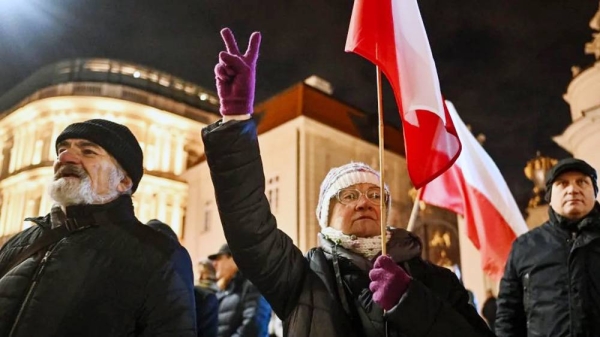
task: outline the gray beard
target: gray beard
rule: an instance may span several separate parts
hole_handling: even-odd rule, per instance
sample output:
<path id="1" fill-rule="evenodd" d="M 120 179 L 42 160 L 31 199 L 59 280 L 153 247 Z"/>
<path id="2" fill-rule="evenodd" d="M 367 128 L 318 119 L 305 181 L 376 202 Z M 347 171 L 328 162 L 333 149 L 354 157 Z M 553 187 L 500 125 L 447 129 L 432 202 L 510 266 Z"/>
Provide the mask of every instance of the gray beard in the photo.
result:
<path id="1" fill-rule="evenodd" d="M 48 190 L 51 198 L 58 204 L 62 206 L 93 204 L 104 204 L 117 198 L 120 193 L 115 189 L 121 179 L 119 172 L 115 169 L 110 175 L 109 180 L 110 192 L 103 195 L 98 194 L 92 189 L 90 177 L 88 176 L 81 178 L 60 178 L 52 182 L 49 186 Z"/>

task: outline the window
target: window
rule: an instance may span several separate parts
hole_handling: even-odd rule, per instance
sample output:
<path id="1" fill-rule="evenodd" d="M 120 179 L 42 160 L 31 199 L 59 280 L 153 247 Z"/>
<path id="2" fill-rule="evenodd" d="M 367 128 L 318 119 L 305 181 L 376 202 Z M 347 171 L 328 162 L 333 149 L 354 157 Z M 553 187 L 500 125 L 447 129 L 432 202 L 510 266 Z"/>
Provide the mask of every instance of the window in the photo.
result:
<path id="1" fill-rule="evenodd" d="M 267 182 L 266 191 L 266 195 L 270 205 L 272 213 L 276 213 L 278 211 L 279 197 L 279 177 L 278 175 L 274 175 L 274 176 L 268 179 Z"/>
<path id="2" fill-rule="evenodd" d="M 178 81 L 174 81 L 173 83 L 173 87 L 178 90 L 183 90 L 184 88 L 184 87 L 183 83 L 182 83 Z"/>
<path id="3" fill-rule="evenodd" d="M 170 83 L 170 80 L 168 78 L 164 77 L 160 77 L 158 81 L 159 84 L 166 87 L 169 87 Z"/>
<path id="4" fill-rule="evenodd" d="M 11 154 L 11 149 L 12 141 L 8 140 L 10 141 L 4 143 L 4 144 L 0 143 L 0 177 L 2 177 L 8 174 L 9 163 L 11 158 L 10 156 Z"/>
<path id="5" fill-rule="evenodd" d="M 103 60 L 98 60 L 94 61 L 89 61 L 84 64 L 84 69 L 89 70 L 93 72 L 108 72 L 110 67 L 109 63 Z"/>
<path id="6" fill-rule="evenodd" d="M 154 145 L 147 145 L 146 148 L 144 155 L 145 166 L 147 170 L 152 171 L 156 169 L 155 150 L 155 149 Z"/>
<path id="7" fill-rule="evenodd" d="M 122 66 L 121 69 L 121 73 L 125 75 L 133 76 L 136 73 L 137 69 L 131 66 Z"/>
<path id="8" fill-rule="evenodd" d="M 193 87 L 195 86 L 190 85 L 186 85 L 185 89 L 184 90 L 187 94 L 192 95 L 197 91 L 197 88 Z"/>
<path id="9" fill-rule="evenodd" d="M 32 163 L 30 164 L 36 165 L 40 163 L 42 159 L 42 152 L 44 143 L 43 140 L 38 139 L 38 140 L 35 141 L 34 150 L 32 161 Z"/>
<path id="10" fill-rule="evenodd" d="M 212 202 L 208 200 L 205 204 L 204 211 L 204 219 L 203 226 L 201 229 L 201 233 L 205 233 L 210 231 L 211 224 L 213 213 L 213 209 Z"/>

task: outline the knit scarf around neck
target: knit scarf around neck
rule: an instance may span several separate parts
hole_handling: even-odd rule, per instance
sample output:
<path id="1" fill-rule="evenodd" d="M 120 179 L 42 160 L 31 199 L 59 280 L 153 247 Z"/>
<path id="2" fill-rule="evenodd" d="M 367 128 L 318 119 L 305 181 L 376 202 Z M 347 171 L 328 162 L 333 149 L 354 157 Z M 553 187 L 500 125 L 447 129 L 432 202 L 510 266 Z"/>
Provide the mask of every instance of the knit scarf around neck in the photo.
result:
<path id="1" fill-rule="evenodd" d="M 320 230 L 324 237 L 350 251 L 360 254 L 370 260 L 381 252 L 381 245 L 382 239 L 381 235 L 365 238 L 345 234 L 338 230 L 331 227 L 327 227 Z M 389 240 L 391 234 L 387 231 L 387 239 Z"/>

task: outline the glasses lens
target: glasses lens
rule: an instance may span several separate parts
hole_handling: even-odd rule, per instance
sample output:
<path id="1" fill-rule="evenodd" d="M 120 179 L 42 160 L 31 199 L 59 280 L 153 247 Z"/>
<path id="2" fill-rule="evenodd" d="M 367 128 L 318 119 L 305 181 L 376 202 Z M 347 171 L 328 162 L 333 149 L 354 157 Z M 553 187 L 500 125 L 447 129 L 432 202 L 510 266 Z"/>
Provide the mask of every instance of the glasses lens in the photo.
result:
<path id="1" fill-rule="evenodd" d="M 371 201 L 373 202 L 377 202 L 377 204 L 380 200 L 380 189 L 376 188 L 371 188 L 373 189 L 369 189 L 366 193 L 367 198 Z"/>
<path id="2" fill-rule="evenodd" d="M 359 191 L 350 189 L 346 189 L 348 190 L 343 190 L 339 191 L 338 196 L 338 200 L 343 204 L 349 204 L 359 199 L 360 193 Z"/>

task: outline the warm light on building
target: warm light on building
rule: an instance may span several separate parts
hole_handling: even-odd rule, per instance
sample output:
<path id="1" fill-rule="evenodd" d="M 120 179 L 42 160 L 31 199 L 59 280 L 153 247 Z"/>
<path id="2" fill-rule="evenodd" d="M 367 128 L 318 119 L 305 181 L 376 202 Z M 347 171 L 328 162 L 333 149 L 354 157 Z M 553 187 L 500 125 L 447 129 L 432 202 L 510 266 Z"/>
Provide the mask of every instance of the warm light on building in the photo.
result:
<path id="1" fill-rule="evenodd" d="M 162 72 L 137 65 L 103 59 L 77 59 L 58 63 L 44 68 L 20 85 L 0 98 L 0 238 L 6 238 L 30 225 L 22 220 L 26 217 L 47 214 L 53 204 L 47 193 L 47 187 L 53 176 L 52 164 L 56 157 L 54 143 L 61 131 L 69 124 L 94 118 L 103 118 L 127 125 L 138 139 L 144 153 L 145 174 L 133 198 L 136 214 L 143 223 L 155 217 L 170 224 L 181 238 L 188 197 L 188 184 L 179 176 L 189 167 L 195 164 L 204 152 L 200 136 L 200 129 L 218 118 L 215 95 L 195 85 Z"/>
<path id="2" fill-rule="evenodd" d="M 600 170 L 600 157 L 597 150 L 600 145 L 600 124 L 596 122 L 600 116 L 600 7 L 590 21 L 589 26 L 593 31 L 593 40 L 585 44 L 585 53 L 594 55 L 596 61 L 591 65 L 585 68 L 573 67 L 573 78 L 569 84 L 563 97 L 570 107 L 572 123 L 566 128 L 562 134 L 553 138 L 555 142 L 575 157 L 585 160 L 597 170 Z"/>

